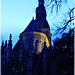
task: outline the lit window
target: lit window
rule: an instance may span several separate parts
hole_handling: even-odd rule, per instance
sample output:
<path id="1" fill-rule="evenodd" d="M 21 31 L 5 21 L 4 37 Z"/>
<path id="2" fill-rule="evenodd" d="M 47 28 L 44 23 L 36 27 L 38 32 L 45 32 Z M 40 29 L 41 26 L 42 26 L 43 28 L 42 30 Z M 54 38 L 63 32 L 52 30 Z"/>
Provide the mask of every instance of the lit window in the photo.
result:
<path id="1" fill-rule="evenodd" d="M 20 69 L 23 71 L 23 68 Z"/>

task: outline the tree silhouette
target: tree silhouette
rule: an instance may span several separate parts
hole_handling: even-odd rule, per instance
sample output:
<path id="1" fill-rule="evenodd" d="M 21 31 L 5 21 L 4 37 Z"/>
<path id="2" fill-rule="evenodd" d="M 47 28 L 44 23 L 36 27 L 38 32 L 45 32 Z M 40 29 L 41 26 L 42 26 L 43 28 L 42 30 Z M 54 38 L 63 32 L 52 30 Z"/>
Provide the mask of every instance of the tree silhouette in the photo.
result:
<path id="1" fill-rule="evenodd" d="M 74 25 L 74 21 L 75 17 L 74 15 L 75 7 L 71 7 L 73 8 L 68 8 L 67 14 L 65 14 L 67 12 L 63 11 L 63 13 L 64 15 L 65 13 L 64 18 L 62 18 L 62 22 L 61 22 L 60 26 L 56 25 L 57 29 L 56 32 L 57 30 L 56 35 L 59 31 L 61 33 L 65 30 L 66 30 L 69 25 L 73 26 Z M 63 4 L 67 4 L 67 0 L 45 0 L 46 4 L 46 6 L 48 9 L 52 9 L 50 10 L 52 14 L 54 10 L 55 12 L 56 10 L 57 15 L 58 13 L 63 5 Z M 66 19 L 65 17 L 66 15 Z M 67 20 L 67 18 L 68 18 L 68 19 Z"/>
<path id="2" fill-rule="evenodd" d="M 68 72 L 67 73 L 72 75 L 73 74 L 74 62 L 74 29 L 69 29 L 71 30 L 67 33 L 65 33 L 61 36 L 63 37 L 59 39 L 60 38 L 55 39 L 54 43 L 53 50 L 56 54 L 57 51 L 57 56 L 59 56 L 61 57 L 58 57 L 58 59 L 60 62 L 59 64 L 59 61 L 57 67 L 58 65 L 58 69 L 60 67 L 64 70 L 66 71 L 64 72 Z"/>

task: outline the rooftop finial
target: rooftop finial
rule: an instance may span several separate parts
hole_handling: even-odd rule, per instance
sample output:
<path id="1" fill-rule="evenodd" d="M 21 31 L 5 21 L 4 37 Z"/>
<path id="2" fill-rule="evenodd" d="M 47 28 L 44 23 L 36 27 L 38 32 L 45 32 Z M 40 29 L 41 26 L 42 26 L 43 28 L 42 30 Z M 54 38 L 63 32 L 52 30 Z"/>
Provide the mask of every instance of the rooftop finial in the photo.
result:
<path id="1" fill-rule="evenodd" d="M 7 47 L 7 39 L 5 42 L 5 47 Z"/>
<path id="2" fill-rule="evenodd" d="M 44 0 L 39 0 L 39 6 L 44 6 Z"/>
<path id="3" fill-rule="evenodd" d="M 12 36 L 10 33 L 10 39 L 11 41 Z"/>
<path id="4" fill-rule="evenodd" d="M 4 46 L 4 41 L 2 41 L 2 46 Z"/>
<path id="5" fill-rule="evenodd" d="M 33 19 L 34 21 L 34 16 Z"/>

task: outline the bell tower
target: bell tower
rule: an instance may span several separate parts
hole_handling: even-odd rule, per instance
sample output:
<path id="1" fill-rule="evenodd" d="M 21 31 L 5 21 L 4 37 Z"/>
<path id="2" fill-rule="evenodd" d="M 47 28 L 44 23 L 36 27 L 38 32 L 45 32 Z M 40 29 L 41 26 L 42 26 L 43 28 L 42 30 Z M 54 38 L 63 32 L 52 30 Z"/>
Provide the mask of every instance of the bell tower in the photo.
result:
<path id="1" fill-rule="evenodd" d="M 38 0 L 39 4 L 38 2 L 38 7 L 36 9 L 36 19 L 40 19 L 38 20 L 42 19 L 40 20 L 44 19 L 45 21 L 46 17 L 46 11 L 44 5 L 44 0 Z"/>
<path id="2" fill-rule="evenodd" d="M 39 4 L 40 8 L 42 6 L 44 6 L 44 0 L 39 0 Z"/>
<path id="3" fill-rule="evenodd" d="M 25 50 L 29 50 L 29 53 L 33 52 L 31 51 L 38 53 L 42 52 L 42 50 L 44 47 L 44 42 L 46 42 L 47 49 L 51 44 L 51 37 L 50 28 L 48 23 L 46 19 L 46 11 L 44 5 L 44 0 L 38 0 L 38 7 L 36 9 L 36 19 L 34 20 L 33 18 L 27 27 L 20 35 L 20 38 L 22 35 L 24 42 L 24 46 Z"/>

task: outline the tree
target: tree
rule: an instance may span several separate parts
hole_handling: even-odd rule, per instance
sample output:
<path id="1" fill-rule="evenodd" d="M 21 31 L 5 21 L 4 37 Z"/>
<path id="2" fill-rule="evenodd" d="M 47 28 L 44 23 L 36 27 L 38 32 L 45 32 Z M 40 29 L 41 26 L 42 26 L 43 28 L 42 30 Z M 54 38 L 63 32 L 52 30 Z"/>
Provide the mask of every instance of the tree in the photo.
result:
<path id="1" fill-rule="evenodd" d="M 51 14 L 53 11 L 53 9 L 56 10 L 57 14 L 59 9 L 60 11 L 60 9 L 63 4 L 63 3 L 67 3 L 67 0 L 45 0 L 46 2 L 46 7 L 50 7 L 49 8 L 51 7 Z"/>
<path id="2" fill-rule="evenodd" d="M 71 7 L 73 8 L 69 8 L 67 12 L 67 14 L 65 14 L 66 12 L 64 10 L 64 15 L 65 13 L 64 18 L 66 15 L 67 17 L 63 19 L 62 20 L 61 25 L 60 23 L 61 26 L 56 25 L 57 29 L 56 32 L 57 30 L 56 35 L 59 31 L 61 33 L 66 29 L 68 29 L 66 28 L 70 25 L 71 26 L 72 25 L 73 27 L 74 23 L 74 19 L 75 19 L 74 13 L 75 7 Z M 67 3 L 67 0 L 45 0 L 46 4 L 46 7 L 50 9 L 51 7 L 51 12 L 52 14 L 54 9 L 57 13 L 58 13 L 64 3 Z M 69 16 L 67 16 L 67 15 L 68 15 Z M 67 20 L 67 18 L 68 18 L 68 19 Z"/>
<path id="3" fill-rule="evenodd" d="M 74 29 L 70 29 L 70 31 L 68 33 L 65 33 L 62 35 L 62 38 L 60 39 L 59 38 L 55 39 L 55 41 L 54 41 L 54 47 L 53 47 L 53 51 L 57 51 L 58 54 L 57 54 L 57 56 L 60 55 L 61 58 L 58 58 L 59 60 L 64 59 L 62 62 L 58 63 L 58 66 L 66 70 L 67 72 L 71 73 L 71 75 L 73 74 L 73 69 L 74 69 Z M 72 72 L 72 73 L 71 72 Z"/>
<path id="4" fill-rule="evenodd" d="M 74 27 L 74 20 L 75 18 L 74 13 L 75 7 L 71 9 L 68 13 L 68 21 L 66 18 L 62 20 L 62 24 L 65 26 L 61 27 L 58 27 L 57 31 L 59 32 L 61 30 L 62 33 L 67 27 L 68 25 L 69 27 L 69 25 Z"/>

